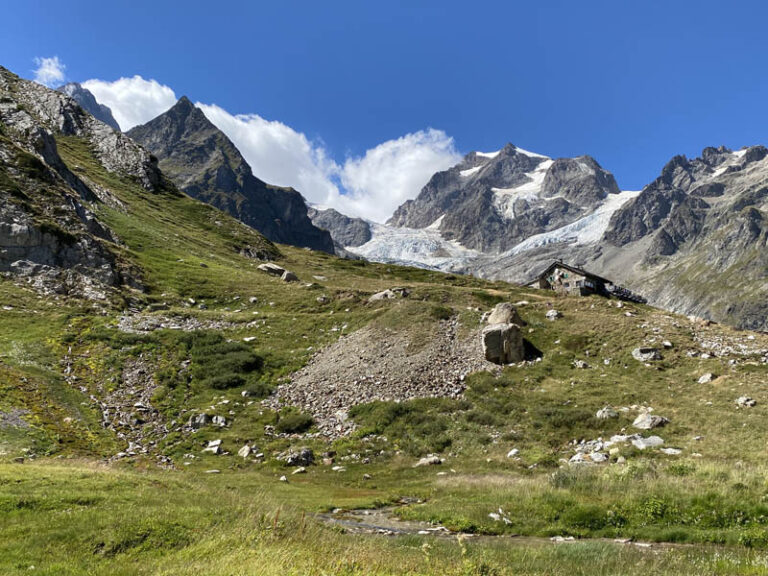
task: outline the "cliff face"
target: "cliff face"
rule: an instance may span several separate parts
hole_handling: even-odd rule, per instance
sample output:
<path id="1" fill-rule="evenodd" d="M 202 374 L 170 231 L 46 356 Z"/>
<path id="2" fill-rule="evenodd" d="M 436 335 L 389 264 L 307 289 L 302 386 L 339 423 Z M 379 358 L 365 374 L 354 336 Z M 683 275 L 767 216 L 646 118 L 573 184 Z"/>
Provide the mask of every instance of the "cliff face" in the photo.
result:
<path id="1" fill-rule="evenodd" d="M 86 144 L 105 170 L 133 179 L 147 194 L 168 194 L 161 174 L 149 154 L 126 137 L 85 112 L 76 101 L 63 94 L 18 77 L 0 67 L 0 220 L 0 270 L 24 279 L 45 293 L 72 294 L 93 299 L 104 299 L 111 287 L 125 284 L 140 288 L 141 282 L 138 272 L 117 256 L 119 239 L 92 211 L 92 205 L 113 200 L 109 193 L 66 164 L 59 154 L 57 138 L 74 138 Z"/>
<path id="2" fill-rule="evenodd" d="M 304 198 L 294 189 L 268 185 L 254 176 L 250 167 L 229 138 L 209 121 L 200 109 L 196 107 L 184 96 L 168 111 L 147 123 L 129 130 L 128 135 L 148 149 L 159 161 L 159 166 L 178 187 L 191 196 L 219 208 L 259 231 L 272 241 L 315 249 L 333 253 L 334 248 L 330 233 L 316 227 L 309 218 Z"/>

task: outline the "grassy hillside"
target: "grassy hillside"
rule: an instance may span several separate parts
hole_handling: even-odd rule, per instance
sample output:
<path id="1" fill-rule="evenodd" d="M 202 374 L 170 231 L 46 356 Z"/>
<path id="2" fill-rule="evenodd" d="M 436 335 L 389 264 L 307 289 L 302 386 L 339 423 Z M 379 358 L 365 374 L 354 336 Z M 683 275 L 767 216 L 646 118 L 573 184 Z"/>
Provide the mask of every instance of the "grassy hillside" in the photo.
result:
<path id="1" fill-rule="evenodd" d="M 156 195 L 102 168 L 84 140 L 58 137 L 59 154 L 74 172 L 109 190 L 118 202 L 91 204 L 90 209 L 120 237 L 114 248 L 126 263 L 140 270 L 145 292 L 122 287 L 101 303 L 39 294 L 9 276 L 0 279 L 0 567 L 6 573 L 88 574 L 762 574 L 768 559 L 768 489 L 765 478 L 768 336 L 698 324 L 645 306 L 622 306 L 602 298 L 566 299 L 505 284 L 388 265 L 342 260 L 321 253 L 269 244 L 261 236 L 215 210 L 171 190 Z M 270 409 L 259 403 L 320 350 L 357 329 L 373 327 L 407 341 L 415 353 L 453 318 L 464 336 L 481 326 L 482 314 L 501 301 L 519 302 L 532 362 L 469 376 L 461 397 L 363 403 L 349 411 L 357 430 L 330 440 L 319 435 L 310 415 L 295 408 Z M 437 523 L 461 535 L 365 535 L 316 516 L 337 509 L 373 509 L 388 506 L 402 521 Z M 621 443 L 603 465 L 568 466 L 580 440 L 606 439 L 623 432 L 660 435 L 674 455 Z M 103 426 L 103 411 L 120 402 L 127 406 L 149 402 L 157 412 L 150 420 L 137 407 L 134 422 Z M 290 284 L 257 269 L 260 261 L 240 255 L 244 248 L 270 255 L 300 278 Z M 308 445 L 318 461 L 296 476 L 277 456 Z M 631 427 L 641 405 L 670 420 L 665 427 L 646 432 Z M 184 426 L 190 416 L 204 412 L 224 416 L 228 425 L 191 431 Z M 660 360 L 646 364 L 631 357 L 634 347 L 671 342 Z M 369 295 L 398 285 L 410 289 L 408 298 L 369 303 Z M 440 466 L 412 467 L 418 458 L 436 452 L 445 460 Z M 649 548 L 613 543 L 614 538 L 670 543 Z M 617 408 L 618 418 L 599 420 L 594 414 L 606 405 Z M 246 443 L 265 456 L 243 459 L 236 452 Z M 221 439 L 224 455 L 201 452 L 213 439 Z M 115 459 L 137 440 L 147 451 Z M 553 544 L 550 536 L 577 537 L 584 541 Z M 756 399 L 755 407 L 737 407 L 741 395 Z M 554 323 L 544 316 L 552 306 L 563 314 Z M 712 382 L 698 383 L 704 373 L 714 373 Z"/>

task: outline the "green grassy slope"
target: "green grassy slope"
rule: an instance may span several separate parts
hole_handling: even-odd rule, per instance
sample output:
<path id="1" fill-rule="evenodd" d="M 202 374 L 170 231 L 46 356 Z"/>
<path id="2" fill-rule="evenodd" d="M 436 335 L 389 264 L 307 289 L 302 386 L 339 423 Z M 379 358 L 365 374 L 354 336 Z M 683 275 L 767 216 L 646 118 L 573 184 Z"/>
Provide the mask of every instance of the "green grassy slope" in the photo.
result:
<path id="1" fill-rule="evenodd" d="M 342 260 L 321 253 L 280 246 L 278 251 L 258 234 L 211 208 L 171 191 L 152 195 L 131 181 L 103 170 L 84 141 L 69 137 L 57 139 L 60 154 L 73 171 L 110 190 L 123 207 L 95 203 L 90 208 L 120 237 L 119 258 L 140 270 L 146 292 L 121 287 L 106 306 L 65 298 L 44 298 L 7 277 L 0 278 L 0 338 L 0 412 L 21 414 L 23 425 L 0 422 L 0 567 L 5 573 L 90 574 L 409 574 L 597 574 L 764 573 L 768 543 L 765 467 L 768 368 L 755 357 L 690 357 L 702 338 L 746 342 L 747 335 L 719 326 L 703 327 L 642 305 L 620 308 L 601 298 L 566 299 L 505 284 L 393 266 Z M 527 340 L 544 354 L 540 362 L 506 368 L 498 378 L 486 373 L 470 376 L 464 397 L 362 405 L 351 412 L 359 430 L 333 444 L 312 435 L 272 436 L 264 428 L 290 418 L 261 407 L 258 401 L 320 349 L 343 334 L 374 323 L 419 341 L 436 329 L 442 317 L 457 315 L 465 332 L 478 326 L 482 313 L 499 301 L 521 301 Z M 159 471 L 150 457 L 141 457 L 107 465 L 100 460 L 125 448 L 125 441 L 101 426 L 99 409 L 90 397 L 105 398 L 118 387 L 124 365 L 139 358 L 149 362 L 157 385 L 151 400 L 169 423 L 214 406 L 231 421 L 227 428 L 205 428 L 193 435 L 173 431 L 158 440 L 157 450 L 173 459 L 175 470 Z M 656 433 L 682 452 L 678 457 L 622 446 L 610 463 L 578 471 L 561 463 L 573 455 L 573 440 L 606 438 L 630 427 L 636 412 L 621 412 L 617 420 L 596 420 L 594 413 L 603 406 L 649 405 L 671 422 Z M 386 538 L 344 534 L 317 521 L 313 514 L 337 508 L 377 507 L 404 499 L 411 503 L 396 510 L 404 518 L 439 522 L 452 529 L 489 536 L 463 541 L 417 536 Z M 319 464 L 296 477 L 274 457 L 283 450 L 306 445 L 320 452 L 334 451 L 343 473 Z M 186 318 L 204 327 L 192 333 L 167 328 L 134 335 L 117 329 L 125 313 L 157 318 Z M 546 538 L 553 535 L 601 538 L 626 537 L 691 544 L 652 552 L 602 541 L 553 546 Z M 257 269 L 259 262 L 239 254 L 245 246 L 270 253 L 302 280 L 288 284 Z M 662 361 L 647 367 L 630 357 L 632 349 L 651 339 L 673 342 Z M 408 299 L 368 304 L 369 294 L 397 285 L 412 289 Z M 262 464 L 241 459 L 235 451 L 247 441 L 266 454 Z M 441 467 L 412 468 L 417 458 L 435 450 L 447 460 Z M 201 455 L 205 441 L 220 438 L 228 455 Z M 735 399 L 743 394 L 758 400 L 754 409 L 736 408 Z M 554 323 L 544 318 L 550 303 L 564 314 Z M 768 348 L 768 337 L 756 334 L 749 346 Z M 718 376 L 711 384 L 696 383 L 706 371 Z M 501 506 L 509 523 L 488 517 Z M 587 360 L 589 369 L 574 368 L 574 360 Z M 515 540 L 515 534 L 543 540 Z"/>

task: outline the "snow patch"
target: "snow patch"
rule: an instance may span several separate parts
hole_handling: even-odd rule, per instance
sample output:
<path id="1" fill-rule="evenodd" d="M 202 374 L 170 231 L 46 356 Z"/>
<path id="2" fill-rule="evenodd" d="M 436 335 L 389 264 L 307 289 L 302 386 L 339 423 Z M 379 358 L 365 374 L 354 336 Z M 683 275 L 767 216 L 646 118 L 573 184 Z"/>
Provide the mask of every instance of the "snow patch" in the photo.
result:
<path id="1" fill-rule="evenodd" d="M 712 179 L 718 177 L 726 172 L 729 167 L 737 165 L 744 156 L 749 149 L 745 148 L 731 153 L 732 159 L 723 163 L 712 175 Z"/>
<path id="2" fill-rule="evenodd" d="M 515 146 L 515 150 L 519 153 L 523 154 L 530 157 L 537 158 L 548 158 L 550 157 L 544 155 L 529 151 Z"/>
<path id="3" fill-rule="evenodd" d="M 595 243 L 601 239 L 609 224 L 612 215 L 626 203 L 639 195 L 641 191 L 625 191 L 618 194 L 609 194 L 602 205 L 592 213 L 572 223 L 551 231 L 532 236 L 521 242 L 504 254 L 512 255 L 553 243 L 567 243 L 581 245 Z"/>
<path id="4" fill-rule="evenodd" d="M 491 159 L 496 158 L 501 151 L 502 150 L 498 150 L 498 151 L 488 153 L 480 152 L 476 152 L 475 155 Z"/>
<path id="5" fill-rule="evenodd" d="M 445 216 L 445 214 L 443 214 L 427 227 L 428 230 L 438 230 Z"/>
<path id="6" fill-rule="evenodd" d="M 492 188 L 494 195 L 493 204 L 498 213 L 510 220 L 515 218 L 514 207 L 514 203 L 519 199 L 531 201 L 539 198 L 542 186 L 547 172 L 554 162 L 550 158 L 538 165 L 534 171 L 525 174 L 530 180 L 522 185 L 512 188 Z"/>
<path id="7" fill-rule="evenodd" d="M 480 165 L 482 166 L 477 166 L 472 168 L 460 171 L 460 176 L 464 177 L 468 177 L 480 171 L 484 166 L 485 165 Z"/>

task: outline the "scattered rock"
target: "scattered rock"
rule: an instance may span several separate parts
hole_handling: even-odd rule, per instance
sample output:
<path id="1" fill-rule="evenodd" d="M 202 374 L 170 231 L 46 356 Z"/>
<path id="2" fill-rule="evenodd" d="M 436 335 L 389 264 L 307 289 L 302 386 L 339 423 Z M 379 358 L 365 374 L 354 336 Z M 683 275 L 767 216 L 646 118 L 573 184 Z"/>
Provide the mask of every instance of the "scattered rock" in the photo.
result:
<path id="1" fill-rule="evenodd" d="M 673 344 L 669 341 L 668 340 L 664 340 L 662 343 L 663 348 L 666 349 L 671 349 L 673 348 Z"/>
<path id="2" fill-rule="evenodd" d="M 303 474 L 307 472 L 306 468 L 302 466 L 295 469 L 292 473 L 292 475 Z"/>
<path id="3" fill-rule="evenodd" d="M 706 384 L 710 383 L 716 378 L 714 374 L 712 373 L 706 373 L 699 378 L 698 381 L 699 384 Z"/>
<path id="4" fill-rule="evenodd" d="M 284 458 L 285 464 L 289 466 L 309 466 L 313 464 L 315 459 L 313 451 L 307 448 L 303 448 L 296 452 L 289 452 Z"/>
<path id="5" fill-rule="evenodd" d="M 368 302 L 373 302 L 391 299 L 402 298 L 409 296 L 410 292 L 407 288 L 396 287 L 395 288 L 387 289 L 381 292 L 375 294 L 368 298 Z"/>
<path id="6" fill-rule="evenodd" d="M 279 478 L 280 483 L 281 482 L 287 482 L 288 480 L 286 476 L 284 475 Z"/>
<path id="7" fill-rule="evenodd" d="M 558 311 L 554 309 L 550 309 L 546 314 L 546 318 L 551 321 L 554 321 L 562 317 L 562 314 Z"/>
<path id="8" fill-rule="evenodd" d="M 662 355 L 656 348 L 648 347 L 637 347 L 632 352 L 632 356 L 637 360 L 642 362 L 657 361 L 662 359 Z"/>
<path id="9" fill-rule="evenodd" d="M 606 406 L 599 410 L 598 410 L 595 417 L 602 420 L 609 419 L 618 418 L 618 413 L 610 406 Z"/>
<path id="10" fill-rule="evenodd" d="M 283 277 L 282 276 L 286 271 L 286 269 L 276 264 L 268 262 L 258 265 L 258 269 L 271 275 Z"/>
<path id="11" fill-rule="evenodd" d="M 300 279 L 292 272 L 287 270 L 281 275 L 281 279 L 285 282 L 296 282 Z"/>
<path id="12" fill-rule="evenodd" d="M 738 398 L 736 402 L 738 406 L 743 407 L 753 407 L 756 405 L 756 401 L 753 399 L 747 396 L 742 396 Z"/>
<path id="13" fill-rule="evenodd" d="M 590 368 L 590 365 L 585 361 L 577 359 L 573 361 L 573 365 L 575 368 L 582 369 L 586 369 Z"/>
<path id="14" fill-rule="evenodd" d="M 248 458 L 252 451 L 252 447 L 246 444 L 238 450 L 238 456 L 242 457 L 243 458 Z"/>
<path id="15" fill-rule="evenodd" d="M 645 438 L 636 438 L 632 440 L 632 444 L 638 449 L 643 450 L 660 446 L 664 443 L 663 439 L 657 436 L 652 436 Z"/>
<path id="16" fill-rule="evenodd" d="M 412 466 L 414 467 L 429 466 L 434 465 L 438 465 L 442 464 L 442 460 L 439 456 L 435 455 L 429 455 L 421 459 Z"/>
<path id="17" fill-rule="evenodd" d="M 484 353 L 486 360 L 499 364 L 506 364 L 520 362 L 525 359 L 525 352 L 522 334 L 518 325 L 512 324 L 492 324 L 483 329 L 482 334 L 482 340 Z"/>
<path id="18" fill-rule="evenodd" d="M 632 425 L 636 428 L 644 430 L 648 430 L 659 427 L 665 426 L 669 421 L 668 419 L 648 412 L 644 412 L 635 419 Z"/>
<path id="19" fill-rule="evenodd" d="M 515 448 L 514 448 L 507 453 L 507 458 L 512 458 L 518 456 L 519 452 L 519 449 Z"/>
<path id="20" fill-rule="evenodd" d="M 209 441 L 206 447 L 202 451 L 208 453 L 217 454 L 217 455 L 221 453 L 221 448 L 222 440 L 220 439 Z"/>
<path id="21" fill-rule="evenodd" d="M 675 448 L 668 447 L 666 448 L 660 448 L 660 452 L 665 454 L 668 455 L 680 455 L 682 452 L 682 450 Z"/>

